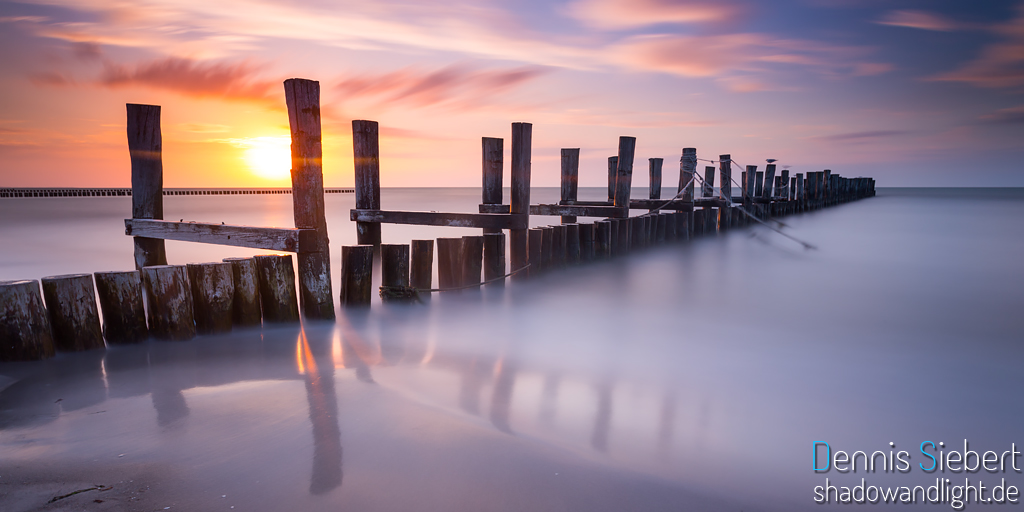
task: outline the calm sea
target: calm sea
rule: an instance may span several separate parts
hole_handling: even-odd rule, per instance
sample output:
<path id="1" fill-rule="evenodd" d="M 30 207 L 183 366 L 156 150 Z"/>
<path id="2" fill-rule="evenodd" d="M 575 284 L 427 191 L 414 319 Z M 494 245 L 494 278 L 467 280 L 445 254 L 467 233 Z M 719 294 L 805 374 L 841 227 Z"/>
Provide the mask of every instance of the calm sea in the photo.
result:
<path id="1" fill-rule="evenodd" d="M 0 509 L 31 510 L 52 498 L 95 485 L 111 486 L 65 499 L 140 505 L 144 509 L 235 510 L 816 510 L 814 488 L 828 483 L 840 486 L 930 486 L 949 477 L 951 485 L 1024 486 L 1024 460 L 1010 455 L 1002 472 L 924 472 L 933 463 L 920 447 L 937 457 L 939 451 L 1011 452 L 1024 446 L 1024 289 L 1024 190 L 1020 189 L 880 189 L 877 197 L 785 219 L 787 232 L 818 247 L 810 251 L 763 228 L 753 227 L 555 273 L 523 285 L 443 296 L 411 309 L 375 306 L 366 314 L 342 315 L 339 322 L 251 330 L 175 343 L 151 343 L 90 353 L 64 354 L 44 363 L 0 364 Z M 0 280 L 132 268 L 132 241 L 124 235 L 123 218 L 130 215 L 130 198 L 0 199 Z M 291 227 L 291 196 L 190 196 L 165 198 L 165 219 Z M 479 189 L 384 189 L 381 201 L 385 209 L 475 211 Z M 340 247 L 356 243 L 349 193 L 326 197 L 336 292 Z M 170 263 L 213 261 L 258 251 L 168 241 Z M 880 452 L 871 470 L 816 472 L 827 457 L 821 441 L 834 452 Z M 475 234 L 478 230 L 385 225 L 384 242 Z M 882 460 L 904 449 L 911 471 L 897 473 Z M 533 202 L 554 202 L 558 190 L 534 189 Z M 603 189 L 583 189 L 581 199 L 601 198 Z M 558 218 L 532 218 L 533 224 L 556 223 Z"/>

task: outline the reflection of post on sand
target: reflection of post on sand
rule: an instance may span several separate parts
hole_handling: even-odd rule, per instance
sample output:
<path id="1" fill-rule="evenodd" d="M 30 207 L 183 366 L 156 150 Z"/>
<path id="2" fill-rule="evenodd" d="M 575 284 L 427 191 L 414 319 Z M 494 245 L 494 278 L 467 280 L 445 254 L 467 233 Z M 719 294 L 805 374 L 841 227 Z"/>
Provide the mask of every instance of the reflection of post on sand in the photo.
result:
<path id="1" fill-rule="evenodd" d="M 298 337 L 296 358 L 299 371 L 304 377 L 314 441 L 314 455 L 310 490 L 310 494 L 323 494 L 340 486 L 342 481 L 342 452 L 333 364 L 318 364 L 308 341 L 305 329 L 301 329 Z"/>

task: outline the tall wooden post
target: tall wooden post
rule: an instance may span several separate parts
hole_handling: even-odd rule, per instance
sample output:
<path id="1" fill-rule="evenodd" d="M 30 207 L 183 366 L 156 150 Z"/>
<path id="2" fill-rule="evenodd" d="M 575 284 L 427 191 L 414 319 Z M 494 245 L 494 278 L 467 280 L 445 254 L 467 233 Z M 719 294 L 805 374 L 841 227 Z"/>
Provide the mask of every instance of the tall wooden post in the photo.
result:
<path id="1" fill-rule="evenodd" d="M 618 208 L 624 208 L 626 212 L 625 215 L 628 216 L 628 212 L 631 188 L 631 184 L 636 138 L 629 136 L 620 136 L 619 141 L 619 150 L 616 174 L 616 179 L 615 194 L 613 200 L 613 205 Z"/>
<path id="2" fill-rule="evenodd" d="M 160 123 L 160 106 L 153 105 L 127 104 L 127 135 L 131 164 L 133 218 L 163 220 L 162 187 L 162 139 Z M 140 270 L 144 266 L 167 265 L 164 240 L 140 237 L 134 237 L 134 248 L 136 268 Z"/>
<path id="3" fill-rule="evenodd" d="M 356 209 L 380 209 L 379 152 L 379 142 L 378 123 L 374 121 L 358 120 L 353 120 L 353 148 L 355 177 Z M 381 241 L 380 223 L 362 222 L 356 222 L 357 242 L 361 245 L 372 245 L 379 248 Z"/>
<path id="4" fill-rule="evenodd" d="M 788 169 L 784 169 L 781 173 L 780 178 L 781 176 L 779 192 L 783 200 L 790 200 L 789 187 L 790 181 Z"/>
<path id="5" fill-rule="evenodd" d="M 287 79 L 284 84 L 291 133 L 292 189 L 295 228 L 317 229 L 317 242 L 315 251 L 298 253 L 299 288 L 302 311 L 305 317 L 312 319 L 335 319 L 331 277 L 329 243 L 324 203 L 319 82 L 305 79 Z M 379 185 L 377 191 L 377 201 L 379 204 Z"/>
<path id="6" fill-rule="evenodd" d="M 561 153 L 561 204 L 569 204 L 576 201 L 578 197 L 578 184 L 579 148 L 562 148 Z M 560 221 L 564 224 L 575 223 L 577 219 L 576 216 L 562 216 Z"/>
<path id="7" fill-rule="evenodd" d="M 795 197 L 798 202 L 798 207 L 800 211 L 803 211 L 804 202 L 805 198 L 804 183 L 804 173 L 798 173 L 795 175 L 796 185 L 796 193 Z"/>
<path id="8" fill-rule="evenodd" d="M 608 175 L 608 202 L 611 203 L 614 201 L 617 176 L 618 160 L 618 156 L 608 157 L 607 165 Z"/>
<path id="9" fill-rule="evenodd" d="M 680 178 L 676 193 L 683 192 L 680 200 L 693 202 L 694 182 L 693 176 L 695 172 L 697 163 L 696 148 L 683 148 L 680 163 Z"/>
<path id="10" fill-rule="evenodd" d="M 730 153 L 719 156 L 720 162 L 720 166 L 721 182 L 720 189 L 722 197 L 726 199 L 726 201 L 730 202 L 732 201 L 731 180 L 731 164 L 732 162 Z"/>
<path id="11" fill-rule="evenodd" d="M 765 172 L 763 188 L 763 198 L 770 201 L 775 195 L 775 182 L 776 164 L 767 164 Z"/>
<path id="12" fill-rule="evenodd" d="M 705 166 L 705 172 L 704 181 L 702 187 L 702 197 L 714 197 L 713 189 L 715 181 L 715 170 L 713 166 Z"/>
<path id="13" fill-rule="evenodd" d="M 657 200 L 661 198 L 663 158 L 649 158 L 649 198 Z"/>
<path id="14" fill-rule="evenodd" d="M 512 123 L 511 179 L 511 195 L 510 210 L 511 214 L 529 215 L 532 142 L 532 123 Z M 512 229 L 510 233 L 510 248 L 511 270 L 516 271 L 524 267 L 529 263 L 528 240 L 527 229 Z M 513 278 L 523 279 L 527 277 L 524 273 L 516 273 Z"/>
<path id="15" fill-rule="evenodd" d="M 482 137 L 482 204 L 502 204 L 503 200 L 502 180 L 503 176 L 503 139 L 498 138 Z M 483 228 L 483 233 L 501 233 L 500 229 Z"/>

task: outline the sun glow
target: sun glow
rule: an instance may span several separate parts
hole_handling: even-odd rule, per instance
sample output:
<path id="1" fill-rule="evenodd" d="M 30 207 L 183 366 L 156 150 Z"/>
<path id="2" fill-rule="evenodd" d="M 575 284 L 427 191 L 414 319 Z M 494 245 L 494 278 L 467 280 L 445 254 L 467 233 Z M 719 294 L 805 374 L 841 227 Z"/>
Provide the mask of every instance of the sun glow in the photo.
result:
<path id="1" fill-rule="evenodd" d="M 265 136 L 243 139 L 238 141 L 238 145 L 244 148 L 243 158 L 252 173 L 260 177 L 270 179 L 281 179 L 290 177 L 291 159 L 290 138 L 286 136 Z"/>

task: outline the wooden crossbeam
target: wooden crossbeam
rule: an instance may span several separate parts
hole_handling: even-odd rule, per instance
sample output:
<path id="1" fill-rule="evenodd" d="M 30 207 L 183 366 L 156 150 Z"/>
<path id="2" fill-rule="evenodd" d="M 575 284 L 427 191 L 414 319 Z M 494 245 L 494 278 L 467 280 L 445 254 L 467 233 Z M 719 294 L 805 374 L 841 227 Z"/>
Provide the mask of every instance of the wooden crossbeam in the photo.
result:
<path id="1" fill-rule="evenodd" d="M 498 229 L 527 229 L 528 216 L 524 214 L 494 213 L 460 213 L 395 211 L 364 209 L 352 209 L 350 215 L 351 221 L 362 222 L 463 227 Z"/>
<path id="2" fill-rule="evenodd" d="M 558 205 L 556 204 L 539 204 L 530 206 L 530 215 L 556 216 L 607 217 L 623 218 L 628 217 L 628 209 L 611 206 Z"/>
<path id="3" fill-rule="evenodd" d="M 125 219 L 126 235 L 155 239 L 174 240 L 235 246 L 278 251 L 301 253 L 318 250 L 316 229 L 272 228 L 189 222 L 179 222 L 145 219 Z"/>

